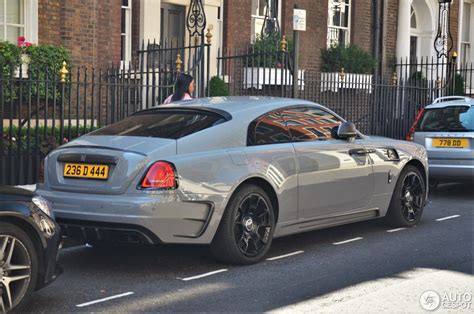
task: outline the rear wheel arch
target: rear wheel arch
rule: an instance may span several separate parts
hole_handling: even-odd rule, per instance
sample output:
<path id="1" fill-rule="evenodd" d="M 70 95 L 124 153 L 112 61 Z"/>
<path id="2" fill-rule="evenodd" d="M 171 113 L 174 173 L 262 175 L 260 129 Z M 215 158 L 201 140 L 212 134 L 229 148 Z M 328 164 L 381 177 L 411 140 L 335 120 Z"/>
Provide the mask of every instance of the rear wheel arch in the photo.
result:
<path id="1" fill-rule="evenodd" d="M 237 191 L 239 190 L 239 188 L 247 184 L 253 185 L 257 186 L 261 188 L 266 192 L 272 203 L 273 211 L 274 209 L 275 221 L 275 225 L 278 221 L 279 215 L 279 204 L 278 197 L 272 185 L 266 180 L 260 177 L 253 177 L 247 179 L 240 183 L 234 191 L 233 194 Z"/>

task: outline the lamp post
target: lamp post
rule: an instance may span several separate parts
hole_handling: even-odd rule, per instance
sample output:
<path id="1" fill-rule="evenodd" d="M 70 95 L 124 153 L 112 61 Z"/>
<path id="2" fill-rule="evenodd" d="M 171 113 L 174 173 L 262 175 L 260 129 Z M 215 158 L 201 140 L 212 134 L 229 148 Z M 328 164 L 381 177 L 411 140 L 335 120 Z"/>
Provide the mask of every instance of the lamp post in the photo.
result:
<path id="1" fill-rule="evenodd" d="M 438 19 L 437 34 L 434 43 L 434 48 L 437 54 L 437 59 L 445 58 L 449 58 L 450 53 L 453 47 L 453 41 L 450 29 L 450 8 L 453 0 L 438 0 L 439 8 L 438 15 Z"/>

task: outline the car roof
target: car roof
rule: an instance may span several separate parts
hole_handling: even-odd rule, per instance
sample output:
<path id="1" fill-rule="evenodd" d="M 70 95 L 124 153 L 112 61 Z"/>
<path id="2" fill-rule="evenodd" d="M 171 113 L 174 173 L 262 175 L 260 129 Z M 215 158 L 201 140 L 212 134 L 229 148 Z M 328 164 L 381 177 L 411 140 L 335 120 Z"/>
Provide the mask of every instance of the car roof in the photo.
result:
<path id="1" fill-rule="evenodd" d="M 442 101 L 431 104 L 425 107 L 425 109 L 431 109 L 442 108 L 458 106 L 474 106 L 474 99 L 473 99 L 465 97 L 463 98 L 452 100 Z"/>
<path id="2" fill-rule="evenodd" d="M 227 112 L 232 115 L 258 108 L 258 111 L 271 111 L 285 106 L 298 105 L 317 105 L 315 103 L 303 100 L 297 99 L 275 97 L 263 96 L 230 96 L 228 97 L 213 97 L 179 101 L 171 104 L 155 106 L 154 109 L 159 108 L 182 108 L 186 107 L 191 108 L 199 108 L 199 107 L 211 109 L 222 110 Z"/>

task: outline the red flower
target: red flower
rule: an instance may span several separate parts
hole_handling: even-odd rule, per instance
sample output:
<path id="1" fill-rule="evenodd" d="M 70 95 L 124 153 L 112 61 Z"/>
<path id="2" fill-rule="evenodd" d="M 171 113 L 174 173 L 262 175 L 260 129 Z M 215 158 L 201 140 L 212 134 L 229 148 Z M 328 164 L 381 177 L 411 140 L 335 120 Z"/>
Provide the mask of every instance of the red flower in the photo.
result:
<path id="1" fill-rule="evenodd" d="M 17 41 L 17 45 L 20 47 L 24 45 L 25 41 L 25 37 L 23 36 L 19 36 L 21 37 L 18 37 Z"/>
<path id="2" fill-rule="evenodd" d="M 31 47 L 32 45 L 33 44 L 29 42 L 25 42 L 23 43 L 27 46 L 25 47 Z"/>

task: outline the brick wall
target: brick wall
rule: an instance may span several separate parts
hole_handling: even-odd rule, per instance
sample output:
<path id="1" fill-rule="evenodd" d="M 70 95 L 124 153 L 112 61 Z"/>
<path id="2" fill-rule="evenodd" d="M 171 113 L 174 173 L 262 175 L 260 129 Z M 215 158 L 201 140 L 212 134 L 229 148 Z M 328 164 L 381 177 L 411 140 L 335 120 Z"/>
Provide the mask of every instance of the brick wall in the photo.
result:
<path id="1" fill-rule="evenodd" d="M 320 51 L 322 48 L 326 48 L 327 36 L 327 22 L 328 0 L 287 0 L 282 3 L 282 32 L 287 35 L 288 39 L 293 37 L 292 19 L 294 6 L 296 3 L 300 9 L 304 9 L 307 11 L 306 32 L 300 32 L 300 68 L 307 70 L 319 70 L 320 62 Z"/>
<path id="2" fill-rule="evenodd" d="M 450 19 L 450 29 L 453 39 L 453 51 L 457 50 L 458 36 L 459 27 L 458 29 L 459 18 L 459 10 L 460 8 L 459 1 L 453 1 L 452 6 L 451 4 Z M 458 55 L 459 55 L 459 51 L 457 51 Z"/>
<path id="3" fill-rule="evenodd" d="M 251 0 L 224 0 L 224 7 L 223 18 L 224 22 L 223 31 L 223 47 L 230 48 L 241 48 L 246 46 L 250 42 L 251 34 Z"/>
<path id="4" fill-rule="evenodd" d="M 38 6 L 39 32 L 39 43 L 61 45 L 65 46 L 71 52 L 72 64 L 76 66 L 99 67 L 105 67 L 111 63 L 117 64 L 120 60 L 120 31 L 121 9 L 120 1 L 112 0 L 39 0 Z"/>
<path id="5" fill-rule="evenodd" d="M 39 0 L 38 5 L 38 26 L 39 42 L 43 44 L 61 45 L 60 30 L 60 6 L 61 0 Z"/>
<path id="6" fill-rule="evenodd" d="M 361 48 L 365 51 L 371 54 L 373 53 L 373 31 L 374 21 L 372 0 L 352 0 L 351 28 L 351 43 Z"/>

